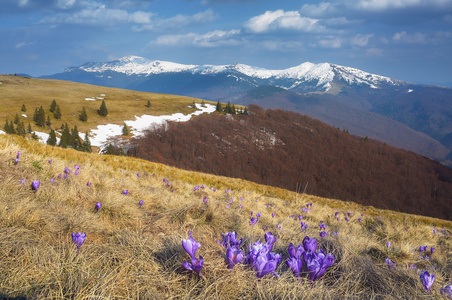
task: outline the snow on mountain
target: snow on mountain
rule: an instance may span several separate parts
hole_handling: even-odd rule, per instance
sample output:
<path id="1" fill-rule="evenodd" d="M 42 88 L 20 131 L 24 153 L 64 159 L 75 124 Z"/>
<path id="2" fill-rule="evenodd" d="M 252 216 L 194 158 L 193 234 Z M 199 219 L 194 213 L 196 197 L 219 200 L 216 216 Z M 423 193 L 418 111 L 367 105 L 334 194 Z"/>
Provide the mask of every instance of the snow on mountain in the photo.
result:
<path id="1" fill-rule="evenodd" d="M 93 72 L 102 73 L 106 71 L 112 71 L 122 73 L 128 75 L 143 75 L 148 76 L 152 74 L 187 72 L 194 74 L 207 75 L 211 75 L 223 73 L 231 73 L 235 72 L 253 78 L 258 79 L 278 81 L 286 81 L 278 86 L 287 89 L 292 89 L 306 82 L 313 82 L 316 88 L 326 91 L 331 87 L 330 82 L 336 78 L 344 80 L 350 84 L 364 84 L 377 89 L 381 83 L 396 85 L 402 82 L 390 78 L 365 72 L 354 68 L 327 63 L 321 63 L 317 64 L 306 62 L 294 67 L 280 70 L 272 70 L 250 66 L 242 64 L 220 65 L 188 65 L 165 61 L 151 60 L 142 57 L 134 56 L 127 56 L 110 62 L 98 63 L 87 63 L 79 67 L 75 67 L 64 70 L 67 72 L 78 69 L 88 72 Z"/>

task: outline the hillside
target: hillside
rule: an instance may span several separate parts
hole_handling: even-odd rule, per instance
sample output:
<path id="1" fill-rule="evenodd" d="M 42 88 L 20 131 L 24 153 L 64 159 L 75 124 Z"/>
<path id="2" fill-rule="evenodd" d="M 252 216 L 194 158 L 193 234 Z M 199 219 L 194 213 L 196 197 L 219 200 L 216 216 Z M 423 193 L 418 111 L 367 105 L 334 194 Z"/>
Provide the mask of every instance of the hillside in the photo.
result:
<path id="1" fill-rule="evenodd" d="M 441 291 L 452 279 L 452 222 L 366 207 L 353 203 L 299 194 L 242 180 L 180 170 L 163 165 L 132 158 L 90 154 L 52 147 L 16 136 L 0 135 L 0 273 L 0 299 L 59 299 L 116 298 L 139 299 L 361 299 L 420 299 L 441 298 Z M 258 281 L 253 266 L 238 264 L 231 270 L 225 265 L 225 248 L 216 242 L 221 239 L 221 233 L 236 231 L 238 238 L 244 238 L 240 249 L 247 255 L 249 246 L 257 240 L 265 243 L 264 233 L 272 232 L 276 237 L 272 251 L 282 259 L 273 266 L 275 273 L 262 276 Z M 300 245 L 306 236 L 318 239 L 316 254 L 319 249 L 334 256 L 334 262 L 319 280 L 311 282 L 304 260 L 298 280 L 286 263 L 288 244 Z M 202 278 L 184 268 L 183 263 L 191 260 L 181 244 L 189 231 L 200 246 L 195 255 L 203 257 Z M 436 276 L 428 292 L 422 284 L 418 274 L 425 271 Z M 71 237 L 71 233 L 86 233 L 86 238 L 78 250 Z M 257 225 L 249 226 L 250 216 L 260 215 Z M 319 225 L 326 226 L 326 237 L 319 237 Z M 36 192 L 32 190 L 31 183 L 39 179 L 40 185 Z M 300 217 L 308 227 L 301 231 Z M 96 202 L 101 202 L 101 208 L 96 210 Z"/>
<path id="2" fill-rule="evenodd" d="M 186 65 L 165 61 L 152 60 L 135 56 L 127 56 L 110 62 L 91 62 L 75 67 L 70 67 L 59 73 L 43 77 L 151 92 L 174 94 L 194 97 L 214 101 L 218 100 L 246 106 L 253 104 L 266 108 L 279 108 L 298 112 L 320 120 L 333 126 L 348 129 L 350 133 L 380 140 L 393 146 L 409 150 L 430 157 L 448 165 L 452 165 L 449 159 L 452 148 L 443 142 L 452 131 L 452 88 L 411 83 L 332 63 L 315 63 L 305 62 L 286 69 L 272 70 L 241 64 L 219 65 Z M 248 96 L 256 89 L 269 86 L 289 92 L 275 94 L 271 97 L 267 94 Z"/>
<path id="3" fill-rule="evenodd" d="M 57 134 L 61 134 L 61 125 L 67 123 L 70 128 L 77 126 L 79 133 L 90 131 L 90 138 L 94 140 L 98 127 L 104 125 L 123 125 L 126 120 L 133 121 L 144 115 L 165 116 L 177 113 L 186 115 L 197 111 L 192 106 L 194 100 L 201 104 L 201 100 L 192 98 L 172 95 L 147 93 L 114 88 L 110 88 L 59 80 L 38 79 L 7 75 L 0 75 L 0 130 L 2 130 L 6 120 L 13 121 L 17 114 L 19 123 L 23 121 L 26 129 L 29 124 L 34 132 L 41 133 L 44 138 L 52 129 L 56 130 Z M 51 123 L 42 127 L 36 126 L 33 120 L 34 111 L 42 106 L 44 110 L 46 119 L 48 117 Z M 60 119 L 56 119 L 53 113 L 49 111 L 53 100 L 59 106 L 61 113 Z M 97 113 L 104 100 L 108 110 L 108 115 L 104 118 Z M 85 106 L 87 121 L 82 121 L 78 118 Z M 26 111 L 22 111 L 22 105 L 25 106 Z"/>
<path id="4" fill-rule="evenodd" d="M 167 128 L 150 132 L 143 138 L 136 140 L 129 150 L 129 155 L 182 168 L 231 177 L 237 177 L 259 183 L 295 191 L 305 191 L 309 194 L 355 202 L 376 207 L 452 220 L 452 170 L 428 158 L 375 141 L 357 137 L 313 119 L 296 113 L 279 110 L 264 110 L 256 106 L 249 106 L 250 115 L 225 115 L 215 114 L 199 116 L 186 123 L 172 123 Z"/>

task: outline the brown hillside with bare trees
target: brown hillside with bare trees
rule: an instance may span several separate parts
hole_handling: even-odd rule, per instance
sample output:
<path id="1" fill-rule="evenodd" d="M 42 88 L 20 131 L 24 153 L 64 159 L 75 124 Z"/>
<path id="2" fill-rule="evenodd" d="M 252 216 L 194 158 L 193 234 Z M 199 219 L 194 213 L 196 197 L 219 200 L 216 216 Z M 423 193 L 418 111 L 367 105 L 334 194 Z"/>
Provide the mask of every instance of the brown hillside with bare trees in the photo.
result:
<path id="1" fill-rule="evenodd" d="M 301 114 L 279 110 L 264 110 L 256 106 L 249 106 L 250 115 L 213 114 L 198 116 L 188 122 L 178 123 L 170 123 L 168 127 L 150 132 L 143 138 L 136 140 L 128 151 L 129 155 L 185 169 L 244 179 L 267 185 L 303 192 L 310 194 L 355 202 L 376 207 L 452 220 L 452 170 L 431 159 L 372 140 L 357 137 Z"/>

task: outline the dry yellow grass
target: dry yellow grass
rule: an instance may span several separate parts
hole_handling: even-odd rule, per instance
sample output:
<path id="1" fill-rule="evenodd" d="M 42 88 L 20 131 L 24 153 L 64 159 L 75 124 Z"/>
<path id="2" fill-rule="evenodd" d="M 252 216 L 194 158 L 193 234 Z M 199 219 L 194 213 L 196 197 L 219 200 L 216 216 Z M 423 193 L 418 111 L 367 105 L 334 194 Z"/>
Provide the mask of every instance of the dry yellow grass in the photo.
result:
<path id="1" fill-rule="evenodd" d="M 132 158 L 96 155 L 50 147 L 21 137 L 0 135 L 0 298 L 49 299 L 366 299 L 413 299 L 442 298 L 438 290 L 452 279 L 452 222 L 380 210 L 351 203 L 294 193 L 241 180 L 185 171 Z M 235 231 L 244 239 L 243 251 L 247 252 L 248 244 L 264 237 L 263 224 L 279 237 L 273 249 L 284 256 L 277 269 L 280 279 L 267 275 L 258 282 L 254 272 L 241 264 L 228 271 L 224 262 L 225 252 L 217 242 L 222 232 Z M 319 247 L 335 255 L 336 261 L 321 280 L 311 287 L 306 275 L 302 274 L 301 285 L 285 263 L 288 243 L 300 244 L 305 235 L 319 239 Z M 204 280 L 185 270 L 181 264 L 189 259 L 181 244 L 190 229 L 201 246 L 196 254 L 204 257 Z M 422 286 L 417 271 L 407 267 L 411 264 L 434 273 L 437 277 L 429 295 Z M 86 232 L 87 237 L 78 254 L 71 238 L 71 232 Z M 429 260 L 419 258 L 418 246 L 434 246 L 436 250 Z M 251 211 L 263 213 L 255 227 L 248 225 Z M 319 223 L 325 221 L 329 235 L 323 239 L 319 238 Z M 301 232 L 299 219 L 289 218 L 300 214 L 309 226 L 306 232 Z M 41 186 L 35 194 L 29 186 L 33 180 L 41 180 Z M 73 171 L 67 178 L 57 179 L 66 166 Z M 397 264 L 396 269 L 388 269 L 384 262 L 387 257 Z M 312 212 L 302 213 L 301 208 L 312 202 Z M 433 229 L 447 232 L 448 238 L 432 233 Z M 194 185 L 206 184 L 206 188 L 194 192 Z M 14 159 L 20 149 L 20 162 L 15 166 Z M 351 212 L 351 223 L 344 222 L 347 212 Z M 95 204 L 99 201 L 104 206 L 96 213 Z M 74 175 L 74 165 L 80 166 L 80 174 Z M 333 216 L 337 210 L 341 218 L 338 222 Z M 277 207 L 266 208 L 266 203 L 274 203 Z M 168 188 L 163 181 L 163 177 L 172 184 Z M 208 205 L 203 204 L 202 197 L 208 197 Z M 391 249 L 386 247 L 387 240 L 392 242 Z M 144 200 L 144 206 L 139 207 L 138 200 Z M 123 195 L 122 190 L 129 190 L 129 195 Z M 226 207 L 234 196 L 231 208 Z M 283 230 L 275 228 L 279 223 Z M 337 230 L 338 236 L 330 235 Z M 364 215 L 359 223 L 362 210 Z"/>
<path id="2" fill-rule="evenodd" d="M 68 123 L 71 129 L 76 124 L 80 133 L 91 129 L 95 129 L 98 125 L 111 124 L 123 125 L 124 120 L 135 120 L 135 115 L 161 115 L 172 114 L 176 112 L 187 114 L 195 110 L 189 106 L 194 102 L 201 103 L 200 99 L 171 95 L 140 92 L 65 81 L 30 78 L 8 75 L 0 75 L 0 120 L 0 125 L 2 130 L 6 119 L 13 120 L 17 113 L 26 126 L 30 123 L 35 131 L 50 132 L 50 128 L 39 128 L 31 121 L 36 107 L 38 110 L 41 105 L 49 116 L 54 129 L 59 129 L 61 124 Z M 104 98 L 109 114 L 105 117 L 99 116 L 97 112 L 103 100 L 87 101 L 84 98 L 95 98 L 97 97 Z M 48 111 L 53 100 L 59 105 L 62 115 L 61 119 L 57 120 L 53 118 L 53 114 Z M 85 106 L 89 121 L 85 122 L 79 121 L 79 115 L 82 111 Z M 23 103 L 26 107 L 26 113 L 20 111 Z M 149 99 L 151 107 L 145 107 Z M 206 100 L 205 103 L 216 104 Z M 26 114 L 26 118 L 21 115 Z"/>

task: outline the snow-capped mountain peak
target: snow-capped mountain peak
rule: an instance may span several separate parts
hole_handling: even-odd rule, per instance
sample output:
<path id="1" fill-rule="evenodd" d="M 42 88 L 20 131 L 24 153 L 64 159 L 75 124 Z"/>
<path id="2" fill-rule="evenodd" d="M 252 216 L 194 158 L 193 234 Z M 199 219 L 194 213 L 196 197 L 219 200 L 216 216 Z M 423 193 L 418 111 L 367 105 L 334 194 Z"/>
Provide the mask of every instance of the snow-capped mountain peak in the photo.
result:
<path id="1" fill-rule="evenodd" d="M 190 65 L 158 60 L 151 60 L 137 56 L 129 55 L 109 62 L 97 63 L 91 62 L 75 68 L 70 68 L 64 71 L 69 72 L 76 69 L 91 73 L 102 73 L 109 71 L 120 73 L 130 76 L 133 75 L 141 75 L 148 76 L 157 74 L 168 73 L 188 72 L 195 75 L 214 75 L 224 73 L 234 73 L 233 76 L 243 76 L 251 78 L 254 80 L 265 80 L 275 84 L 280 87 L 287 89 L 295 89 L 300 87 L 309 83 L 312 91 L 321 91 L 326 92 L 331 86 L 331 82 L 335 79 L 346 81 L 349 84 L 366 85 L 372 88 L 379 88 L 381 83 L 397 85 L 401 82 L 387 77 L 372 74 L 356 69 L 328 63 L 321 63 L 317 64 L 308 62 L 292 67 L 286 69 L 274 70 L 256 67 L 237 63 L 229 65 Z M 309 91 L 309 89 L 301 88 L 304 90 Z"/>

